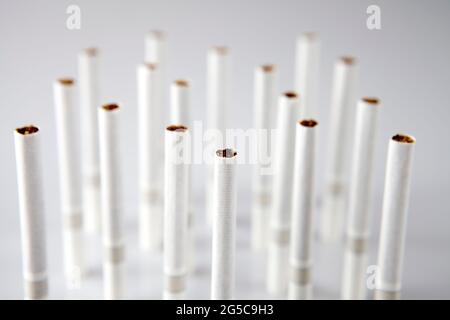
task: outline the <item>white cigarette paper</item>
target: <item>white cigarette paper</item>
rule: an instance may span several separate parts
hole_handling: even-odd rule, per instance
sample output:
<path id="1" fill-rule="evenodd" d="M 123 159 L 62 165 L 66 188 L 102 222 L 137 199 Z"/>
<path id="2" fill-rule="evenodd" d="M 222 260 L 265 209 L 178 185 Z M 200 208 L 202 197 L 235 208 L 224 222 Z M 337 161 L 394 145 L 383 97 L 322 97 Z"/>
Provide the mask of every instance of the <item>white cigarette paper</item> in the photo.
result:
<path id="1" fill-rule="evenodd" d="M 292 154 L 295 147 L 295 128 L 299 113 L 299 100 L 296 93 L 288 92 L 279 97 L 278 116 L 278 123 L 276 145 L 274 152 L 275 170 L 273 179 L 273 200 L 271 209 L 268 253 L 267 286 L 269 293 L 275 297 L 281 298 L 286 296 L 287 291 L 288 282 L 289 250 L 289 237 L 291 220 L 291 209 L 294 161 Z"/>
<path id="2" fill-rule="evenodd" d="M 46 253 L 45 228 L 43 194 L 43 184 L 41 160 L 40 137 L 39 129 L 31 125 L 16 129 L 14 133 L 16 160 L 18 189 L 20 215 L 23 275 L 25 299 L 47 299 L 48 289 Z"/>
<path id="3" fill-rule="evenodd" d="M 100 160 L 102 191 L 102 230 L 104 257 L 104 272 L 103 276 L 104 282 L 104 295 L 105 299 L 121 299 L 124 295 L 124 259 L 125 251 L 123 235 L 121 179 L 121 168 L 120 159 L 121 155 L 120 142 L 121 131 L 120 130 L 120 121 L 121 113 L 118 104 L 107 104 L 98 109 L 99 123 Z"/>
<path id="4" fill-rule="evenodd" d="M 258 163 L 254 166 L 253 173 L 253 202 L 251 226 L 251 242 L 252 248 L 255 252 L 259 252 L 263 250 L 267 247 L 267 241 L 268 223 L 271 195 L 271 175 L 263 173 L 267 168 L 270 153 L 271 131 L 273 124 L 274 109 L 276 104 L 277 76 L 276 66 L 272 65 L 263 65 L 256 68 L 255 72 L 254 105 L 254 127 L 257 131 L 257 141 L 256 150 Z"/>
<path id="5" fill-rule="evenodd" d="M 165 299 L 185 299 L 186 281 L 188 267 L 188 214 L 189 208 L 188 204 L 189 154 L 189 135 L 187 127 L 180 125 L 170 125 L 165 131 L 165 191 L 164 224 L 164 293 L 163 295 Z"/>
<path id="6" fill-rule="evenodd" d="M 383 204 L 378 257 L 378 269 L 375 282 L 376 289 L 375 294 L 375 299 L 399 299 L 401 288 L 401 277 L 405 243 L 407 215 L 409 200 L 411 175 L 415 143 L 415 139 L 409 135 L 397 134 L 390 139 L 388 153 Z"/>
<path id="7" fill-rule="evenodd" d="M 68 288 L 73 289 L 80 287 L 81 276 L 83 267 L 82 262 L 82 208 L 81 187 L 80 180 L 81 172 L 78 143 L 79 129 L 79 108 L 74 102 L 75 88 L 74 79 L 59 79 L 54 84 L 54 97 L 56 121 L 56 128 L 58 147 L 59 170 L 61 197 L 61 209 L 63 221 L 63 235 L 64 257 L 65 274 Z"/>
<path id="8" fill-rule="evenodd" d="M 101 222 L 100 221 L 101 212 L 100 205 L 100 180 L 98 144 L 98 127 L 97 110 L 99 106 L 98 63 L 98 51 L 94 48 L 90 48 L 82 51 L 79 55 L 78 60 L 80 91 L 82 145 L 82 175 L 83 219 L 83 228 L 89 233 L 95 233 L 100 231 Z"/>
<path id="9" fill-rule="evenodd" d="M 230 50 L 226 47 L 213 47 L 209 49 L 207 57 L 207 125 L 208 129 L 217 130 L 217 133 L 210 142 L 214 146 L 210 149 L 224 148 L 223 139 L 227 125 L 227 115 L 229 114 L 230 96 L 231 66 Z M 206 209 L 208 221 L 212 222 L 212 197 L 210 191 L 213 184 L 213 179 L 214 165 L 210 164 L 207 167 L 206 196 Z"/>
<path id="10" fill-rule="evenodd" d="M 167 55 L 167 49 L 166 36 L 164 32 L 156 30 L 154 30 L 147 33 L 145 40 L 145 62 L 148 64 L 157 64 L 160 71 L 163 82 L 165 78 L 166 73 Z"/>
<path id="11" fill-rule="evenodd" d="M 350 133 L 353 132 L 353 120 L 356 106 L 355 91 L 357 79 L 357 65 L 355 59 L 350 57 L 343 57 L 338 60 L 335 66 L 331 107 L 331 124 L 329 134 L 328 157 L 328 161 L 326 169 L 326 178 L 325 191 L 321 216 L 320 235 L 322 240 L 326 242 L 339 239 L 343 234 L 343 223 L 345 218 L 347 190 L 348 186 L 348 173 L 350 158 L 350 148 L 351 140 Z"/>
<path id="12" fill-rule="evenodd" d="M 295 89 L 302 94 L 302 103 L 301 118 L 307 118 L 315 116 L 316 88 L 317 90 L 318 71 L 319 57 L 320 43 L 318 34 L 314 33 L 306 33 L 297 38 L 296 49 L 295 72 Z"/>
<path id="13" fill-rule="evenodd" d="M 292 232 L 290 242 L 290 258 L 289 289 L 288 293 L 290 299 L 312 299 L 312 253 L 313 231 L 314 191 L 315 138 L 315 133 L 318 122 L 311 119 L 306 119 L 298 122 L 296 130 L 295 162 L 294 169 L 292 217 Z"/>
<path id="14" fill-rule="evenodd" d="M 180 79 L 175 81 L 171 85 L 171 90 L 170 94 L 171 98 L 171 123 L 180 124 L 191 125 L 190 115 L 191 103 L 191 94 L 190 83 L 186 80 Z M 195 219 L 194 208 L 191 195 L 192 194 L 191 187 L 192 189 L 191 180 L 191 167 L 188 170 L 188 204 L 189 208 L 188 219 L 188 240 L 189 252 L 188 256 L 189 270 L 194 269 L 195 253 Z"/>
<path id="15" fill-rule="evenodd" d="M 211 293 L 211 299 L 216 300 L 228 300 L 234 298 L 235 278 L 235 248 L 236 218 L 236 161 L 237 153 L 231 149 L 223 149 L 216 152 L 214 172 L 213 203 L 213 227 L 212 250 L 212 270 Z"/>
<path id="16" fill-rule="evenodd" d="M 356 126 L 354 134 L 354 138 L 353 155 L 351 165 L 351 177 L 349 191 L 348 215 L 345 240 L 346 244 L 344 259 L 342 285 L 342 289 L 341 293 L 342 299 L 351 300 L 359 300 L 364 299 L 366 284 L 365 284 L 367 253 L 367 246 L 369 235 L 369 225 L 370 211 L 372 199 L 372 186 L 373 162 L 377 128 L 377 119 L 379 106 L 379 102 L 377 98 L 363 98 L 358 102 L 357 109 Z"/>
<path id="17" fill-rule="evenodd" d="M 138 132 L 139 154 L 139 184 L 140 194 L 139 217 L 139 239 L 141 250 L 160 251 L 162 246 L 163 206 L 162 192 L 163 184 L 163 168 L 164 164 L 163 157 L 164 149 L 163 145 L 164 137 L 163 116 L 161 98 L 161 80 L 159 66 L 154 64 L 141 64 L 137 70 L 138 92 Z"/>

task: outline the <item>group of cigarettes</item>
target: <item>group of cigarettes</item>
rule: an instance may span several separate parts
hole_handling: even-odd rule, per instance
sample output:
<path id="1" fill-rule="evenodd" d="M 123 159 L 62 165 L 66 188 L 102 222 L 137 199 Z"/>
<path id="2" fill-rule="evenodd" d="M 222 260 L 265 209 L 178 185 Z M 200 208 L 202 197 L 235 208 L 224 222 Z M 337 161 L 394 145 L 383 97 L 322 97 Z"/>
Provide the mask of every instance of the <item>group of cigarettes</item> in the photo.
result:
<path id="1" fill-rule="evenodd" d="M 318 121 L 314 119 L 319 53 L 318 34 L 308 33 L 298 37 L 297 44 L 294 90 L 280 95 L 277 102 L 277 67 L 269 64 L 255 68 L 254 127 L 259 130 L 269 130 L 276 126 L 276 143 L 271 151 L 275 163 L 273 175 L 262 175 L 263 163 L 254 164 L 251 226 L 251 243 L 253 252 L 265 252 L 267 259 L 267 289 L 273 298 L 312 299 L 312 249 L 315 214 L 315 152 Z M 121 105 L 114 103 L 100 105 L 98 93 L 98 50 L 90 48 L 79 54 L 79 85 L 81 110 L 75 103 L 75 80 L 71 78 L 58 79 L 54 84 L 54 97 L 58 151 L 65 277 L 70 284 L 75 274 L 83 274 L 83 233 L 102 234 L 104 299 L 120 299 L 125 297 L 125 256 L 121 170 Z M 194 251 L 193 209 L 191 205 L 191 164 L 183 159 L 191 154 L 190 135 L 190 82 L 178 79 L 170 84 L 170 125 L 164 127 L 164 100 L 166 69 L 166 38 L 163 33 L 154 31 L 147 34 L 145 63 L 138 66 L 139 214 L 139 244 L 144 254 L 163 249 L 164 299 L 184 299 Z M 328 162 L 319 231 L 321 241 L 345 241 L 342 293 L 342 299 L 365 299 L 366 293 L 367 244 L 369 236 L 373 165 L 379 98 L 369 97 L 356 100 L 357 62 L 353 57 L 343 57 L 336 61 L 332 96 Z M 28 125 L 14 130 L 21 225 L 24 289 L 26 299 L 45 299 L 48 295 L 42 170 L 39 127 Z M 375 299 L 396 299 L 400 298 L 402 265 L 412 162 L 415 138 L 404 134 L 395 134 L 389 142 L 375 290 Z M 206 211 L 212 228 L 211 299 L 234 299 L 235 291 L 236 174 L 238 150 L 211 140 L 215 148 L 214 164 L 207 167 Z M 208 127 L 223 131 L 227 129 L 226 114 L 230 107 L 230 89 L 231 75 L 230 50 L 225 47 L 213 47 L 208 51 L 207 105 Z M 256 140 L 258 153 L 262 153 L 267 141 Z M 81 162 L 79 156 L 80 122 L 81 126 Z M 347 163 L 351 164 L 351 173 L 347 173 Z"/>

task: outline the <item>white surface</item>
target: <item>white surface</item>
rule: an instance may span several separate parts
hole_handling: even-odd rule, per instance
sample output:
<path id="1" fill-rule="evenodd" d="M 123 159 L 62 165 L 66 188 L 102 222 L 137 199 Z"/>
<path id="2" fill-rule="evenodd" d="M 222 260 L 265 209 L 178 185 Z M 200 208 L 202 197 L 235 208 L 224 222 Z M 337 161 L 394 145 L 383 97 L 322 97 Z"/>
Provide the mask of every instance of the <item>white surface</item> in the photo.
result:
<path id="1" fill-rule="evenodd" d="M 402 298 L 450 298 L 450 152 L 446 139 L 450 136 L 448 87 L 450 82 L 450 44 L 447 40 L 450 28 L 450 2 L 446 0 L 423 1 L 419 0 L 381 1 L 377 0 L 317 1 L 234 0 L 222 1 L 199 0 L 185 1 L 76 1 L 82 12 L 81 30 L 66 29 L 66 7 L 74 1 L 12 1 L 0 0 L 0 192 L 0 298 L 22 298 L 22 285 L 19 216 L 14 156 L 13 129 L 23 124 L 34 123 L 40 127 L 44 168 L 50 298 L 69 297 L 64 287 L 56 144 L 51 84 L 57 77 L 77 75 L 77 54 L 83 47 L 98 46 L 101 51 L 100 77 L 101 83 L 101 101 L 119 101 L 123 103 L 123 138 L 124 190 L 127 255 L 128 298 L 162 298 L 162 257 L 158 254 L 139 254 L 137 233 L 138 201 L 136 82 L 135 66 L 144 59 L 144 38 L 148 30 L 161 29 L 167 31 L 168 51 L 168 81 L 182 77 L 192 79 L 192 120 L 205 120 L 206 51 L 213 44 L 229 45 L 233 53 L 233 93 L 230 117 L 234 128 L 252 127 L 253 68 L 262 63 L 276 63 L 279 67 L 280 91 L 290 90 L 293 86 L 295 39 L 305 31 L 318 31 L 321 39 L 321 52 L 317 107 L 319 127 L 317 140 L 317 187 L 319 202 L 323 189 L 332 73 L 334 60 L 343 53 L 358 56 L 362 76 L 358 96 L 374 95 L 380 97 L 383 108 L 380 112 L 375 163 L 373 213 L 369 264 L 375 264 L 388 139 L 398 131 L 412 133 L 418 140 L 413 173 L 404 265 Z M 265 298 L 265 258 L 250 252 L 250 166 L 238 165 L 236 298 Z M 194 165 L 193 175 L 198 235 L 195 276 L 188 281 L 188 298 L 210 298 L 210 235 L 204 219 L 204 166 Z M 314 242 L 314 296 L 318 298 L 339 298 L 341 274 L 339 244 L 324 246 Z M 89 279 L 78 296 L 102 298 L 100 237 L 87 238 L 90 257 L 88 261 Z M 377 3 L 381 8 L 382 30 L 369 31 L 366 27 L 366 8 Z"/>

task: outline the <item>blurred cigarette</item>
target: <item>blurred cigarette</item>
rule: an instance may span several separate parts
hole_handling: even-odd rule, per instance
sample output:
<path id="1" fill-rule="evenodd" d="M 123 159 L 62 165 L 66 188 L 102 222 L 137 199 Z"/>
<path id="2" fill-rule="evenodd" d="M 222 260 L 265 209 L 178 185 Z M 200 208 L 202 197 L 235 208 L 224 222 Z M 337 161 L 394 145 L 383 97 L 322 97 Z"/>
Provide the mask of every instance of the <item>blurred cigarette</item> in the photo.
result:
<path id="1" fill-rule="evenodd" d="M 295 145 L 296 122 L 299 114 L 299 100 L 297 94 L 293 92 L 288 92 L 279 97 L 277 135 L 276 146 L 274 152 L 275 170 L 273 179 L 273 200 L 271 209 L 268 253 L 267 286 L 269 292 L 272 296 L 282 298 L 287 294 L 289 257 L 288 246 L 289 248 L 289 238 L 291 219 L 291 209 L 293 178 L 294 158 L 292 155 Z"/>
<path id="2" fill-rule="evenodd" d="M 157 64 L 164 82 L 164 78 L 166 74 L 167 54 L 167 49 L 166 36 L 163 31 L 156 30 L 152 30 L 146 34 L 145 43 L 145 62 L 148 64 Z"/>
<path id="3" fill-rule="evenodd" d="M 70 289 L 79 288 L 80 284 L 83 265 L 82 246 L 82 209 L 81 188 L 80 179 L 81 173 L 78 138 L 80 128 L 79 123 L 80 108 L 74 103 L 75 87 L 74 80 L 68 78 L 57 80 L 54 84 L 54 96 L 58 150 L 61 202 L 61 210 L 63 218 L 63 237 L 65 273 L 67 284 Z"/>
<path id="4" fill-rule="evenodd" d="M 224 149 L 216 151 L 214 179 L 213 198 L 213 227 L 212 250 L 212 270 L 211 293 L 211 299 L 216 300 L 228 300 L 234 298 L 235 278 L 235 246 L 236 218 L 236 159 L 237 153 L 231 149 Z"/>
<path id="5" fill-rule="evenodd" d="M 372 186 L 373 162 L 377 128 L 377 119 L 379 106 L 379 102 L 377 98 L 363 98 L 358 102 L 352 161 L 351 164 L 351 178 L 349 188 L 349 194 L 348 215 L 346 233 L 346 251 L 344 259 L 342 289 L 341 295 L 342 299 L 357 300 L 364 299 L 365 295 L 365 283 L 367 252 L 367 245 L 369 234 L 369 225 L 370 211 L 372 199 Z"/>
<path id="6" fill-rule="evenodd" d="M 125 251 L 123 235 L 121 176 L 121 170 L 120 159 L 121 155 L 120 142 L 121 135 L 120 126 L 120 122 L 121 114 L 119 105 L 115 104 L 108 104 L 98 108 L 99 124 L 100 160 L 102 191 L 102 230 L 104 257 L 104 293 L 105 299 L 121 299 L 124 295 L 124 258 Z"/>
<path id="7" fill-rule="evenodd" d="M 355 91 L 357 79 L 357 65 L 355 59 L 350 57 L 342 57 L 337 61 L 335 66 L 331 107 L 331 124 L 329 134 L 328 157 L 328 161 L 326 169 L 326 178 L 324 200 L 321 214 L 320 235 L 321 239 L 326 242 L 336 240 L 341 238 L 343 234 L 343 225 L 346 207 L 346 202 L 348 183 L 348 173 L 350 158 L 350 146 L 351 140 L 350 133 L 353 132 L 353 120 L 356 106 Z"/>
<path id="8" fill-rule="evenodd" d="M 317 121 L 310 119 L 298 121 L 296 129 L 295 163 L 293 188 L 292 227 L 292 232 L 290 242 L 290 265 L 289 288 L 289 299 L 312 299 L 312 247 L 314 199 L 314 178 L 315 156 L 315 141 Z"/>
<path id="9" fill-rule="evenodd" d="M 163 205 L 162 195 L 163 179 L 163 168 L 164 164 L 163 159 L 164 149 L 163 145 L 164 137 L 163 116 L 161 100 L 161 82 L 159 65 L 151 64 L 142 64 L 137 68 L 138 84 L 138 132 L 139 154 L 139 184 L 140 194 L 139 217 L 139 242 L 142 250 L 160 251 L 162 247 Z"/>
<path id="10" fill-rule="evenodd" d="M 47 299 L 48 289 L 46 257 L 45 223 L 44 216 L 42 167 L 41 163 L 40 134 L 37 127 L 31 125 L 15 129 L 14 133 L 19 201 L 21 229 L 21 234 L 24 288 L 25 294 L 25 299 Z"/>
<path id="11" fill-rule="evenodd" d="M 406 231 L 406 223 L 409 200 L 411 175 L 415 143 L 416 141 L 412 136 L 400 134 L 397 134 L 390 139 L 388 154 L 382 216 L 378 257 L 378 271 L 376 275 L 376 284 L 375 299 L 400 299 L 402 267 L 404 252 L 404 246 Z"/>
<path id="12" fill-rule="evenodd" d="M 100 180 L 98 144 L 98 127 L 97 110 L 99 106 L 98 61 L 98 50 L 95 48 L 88 48 L 79 53 L 78 60 L 80 91 L 81 117 L 82 149 L 82 181 L 83 213 L 83 228 L 89 233 L 95 233 L 100 231 L 101 224 L 100 219 L 101 212 L 100 205 Z"/>
<path id="13" fill-rule="evenodd" d="M 207 59 L 207 128 L 219 131 L 210 142 L 214 146 L 210 149 L 224 148 L 223 139 L 227 125 L 227 117 L 229 113 L 230 101 L 231 67 L 230 50 L 226 47 L 213 47 L 209 49 Z M 213 180 L 214 164 L 207 164 L 206 199 L 206 211 L 209 224 L 212 222 L 212 196 L 210 191 L 213 185 Z"/>
<path id="14" fill-rule="evenodd" d="M 264 162 L 266 159 L 270 159 L 270 153 L 271 131 L 273 124 L 274 109 L 276 105 L 277 75 L 277 70 L 275 65 L 263 65 L 256 68 L 255 73 L 254 112 L 254 127 L 257 132 L 257 141 L 256 150 L 258 163 L 254 166 L 253 173 L 253 190 L 251 230 L 252 234 L 251 238 L 252 249 L 257 252 L 263 251 L 267 245 L 267 235 L 271 193 L 271 175 L 262 173 L 266 166 Z"/>
<path id="15" fill-rule="evenodd" d="M 165 277 L 164 288 L 164 299 L 184 299 L 186 290 L 186 280 L 188 268 L 188 250 L 189 246 L 188 242 L 188 186 L 189 158 L 185 156 L 189 155 L 189 135 L 187 127 L 180 125 L 170 125 L 165 131 L 165 198 L 166 200 L 164 210 L 164 273 Z"/>
<path id="16" fill-rule="evenodd" d="M 318 34 L 314 33 L 305 33 L 297 39 L 296 47 L 295 76 L 295 87 L 297 91 L 302 94 L 302 105 L 301 116 L 303 119 L 316 116 L 315 108 L 319 58 L 320 43 Z"/>

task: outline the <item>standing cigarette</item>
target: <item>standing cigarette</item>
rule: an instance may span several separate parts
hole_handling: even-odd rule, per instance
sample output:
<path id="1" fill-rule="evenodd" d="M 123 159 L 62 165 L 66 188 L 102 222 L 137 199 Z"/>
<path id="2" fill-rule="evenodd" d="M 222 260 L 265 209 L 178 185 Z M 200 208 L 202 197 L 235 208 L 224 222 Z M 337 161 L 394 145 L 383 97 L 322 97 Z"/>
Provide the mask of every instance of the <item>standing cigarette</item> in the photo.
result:
<path id="1" fill-rule="evenodd" d="M 124 293 L 124 256 L 125 252 L 123 234 L 122 211 L 121 176 L 120 155 L 121 157 L 120 140 L 121 132 L 119 127 L 120 115 L 120 107 L 116 104 L 108 104 L 102 106 L 99 110 L 100 163 L 102 188 L 102 228 L 104 259 L 104 291 L 105 299 L 119 299 L 123 297 Z"/>
<path id="2" fill-rule="evenodd" d="M 81 171 L 79 157 L 78 141 L 79 127 L 79 109 L 74 102 L 74 79 L 60 79 L 54 83 L 54 94 L 58 148 L 59 167 L 61 198 L 61 210 L 63 217 L 63 234 L 64 256 L 65 274 L 68 287 L 72 289 L 80 287 L 80 283 L 82 271 L 82 206 L 80 176 Z"/>
<path id="3" fill-rule="evenodd" d="M 227 127 L 227 116 L 229 112 L 231 70 L 230 55 L 230 50 L 226 47 L 213 47 L 209 49 L 207 59 L 207 125 L 208 129 L 217 130 L 216 134 L 210 142 L 213 146 L 211 149 L 223 148 L 223 136 Z M 206 197 L 206 210 L 208 214 L 208 221 L 212 222 L 212 197 L 210 191 L 213 185 L 213 180 L 214 166 L 210 163 L 207 168 Z"/>
<path id="4" fill-rule="evenodd" d="M 311 299 L 312 295 L 312 276 L 311 272 L 312 260 L 312 249 L 314 193 L 314 174 L 315 152 L 315 133 L 318 122 L 311 119 L 298 121 L 296 133 L 295 162 L 293 192 L 292 229 L 290 253 L 289 299 Z"/>
<path id="5" fill-rule="evenodd" d="M 90 48 L 81 52 L 78 58 L 80 86 L 80 97 L 82 120 L 81 118 L 82 132 L 82 168 L 83 224 L 84 229 L 89 233 L 94 233 L 99 231 L 101 226 L 100 217 L 100 179 L 98 145 L 98 129 L 97 110 L 99 106 L 98 79 L 98 51 L 94 48 Z"/>
<path id="6" fill-rule="evenodd" d="M 353 148 L 353 153 L 350 185 L 349 190 L 349 203 L 348 207 L 349 213 L 345 237 L 346 245 L 344 258 L 342 296 L 343 299 L 357 300 L 364 299 L 365 295 L 365 273 L 367 257 L 367 245 L 369 234 L 369 222 L 372 197 L 372 176 L 373 158 L 376 140 L 377 118 L 379 106 L 379 102 L 377 98 L 364 98 L 358 102 L 357 111 L 357 115 L 355 133 L 355 142 Z"/>
<path id="7" fill-rule="evenodd" d="M 166 69 L 167 51 L 166 34 L 162 31 L 154 30 L 147 33 L 145 40 L 145 62 L 148 64 L 157 64 L 161 74 L 162 80 L 164 82 L 166 74 Z"/>
<path id="8" fill-rule="evenodd" d="M 216 300 L 229 300 L 234 298 L 235 276 L 235 246 L 236 212 L 236 160 L 237 152 L 231 149 L 223 149 L 216 152 L 214 172 L 213 205 L 213 227 L 212 250 L 212 270 L 211 293 L 211 299 Z"/>
<path id="9" fill-rule="evenodd" d="M 403 261 L 405 236 L 406 232 L 406 222 L 410 190 L 410 183 L 414 150 L 416 140 L 412 136 L 397 134 L 390 140 L 388 153 L 384 196 L 378 257 L 378 271 L 376 277 L 376 284 L 375 299 L 388 299 L 400 299 L 402 265 Z"/>
<path id="10" fill-rule="evenodd" d="M 165 277 L 164 288 L 164 299 L 184 299 L 185 295 L 186 287 L 188 247 L 188 185 L 189 159 L 185 156 L 189 155 L 189 136 L 187 127 L 181 125 L 170 125 L 165 132 L 165 186 L 164 229 L 164 273 Z"/>
<path id="11" fill-rule="evenodd" d="M 292 154 L 295 147 L 295 127 L 299 112 L 299 100 L 296 93 L 292 92 L 287 92 L 280 97 L 279 101 L 277 137 L 275 152 L 275 168 L 273 190 L 273 201 L 271 211 L 270 222 L 268 256 L 267 284 L 269 293 L 277 297 L 283 297 L 287 293 L 289 257 L 289 237 L 291 218 L 291 207 L 294 161 Z"/>
<path id="12" fill-rule="evenodd" d="M 171 86 L 171 123 L 191 125 L 190 116 L 191 103 L 190 100 L 190 83 L 186 80 L 180 79 L 173 82 Z M 195 224 L 195 217 L 191 194 L 192 194 L 191 187 L 191 170 L 189 167 L 188 172 L 188 208 L 189 206 L 188 215 L 188 243 L 189 249 L 188 260 L 189 268 L 191 271 L 194 267 L 195 243 L 195 232 L 194 228 Z"/>
<path id="13" fill-rule="evenodd" d="M 139 240 L 141 249 L 156 251 L 162 249 L 163 203 L 162 199 L 163 173 L 163 159 L 162 155 L 164 151 L 163 145 L 164 137 L 161 97 L 161 82 L 159 66 L 152 64 L 142 64 L 137 68 L 138 82 L 138 122 L 139 160 L 139 183 L 140 195 L 139 218 Z"/>
<path id="14" fill-rule="evenodd" d="M 350 57 L 343 57 L 338 60 L 335 67 L 332 98 L 331 105 L 331 123 L 329 139 L 328 154 L 329 159 L 326 170 L 326 180 L 324 202 L 321 218 L 321 239 L 326 242 L 338 239 L 343 235 L 343 225 L 346 206 L 348 166 L 350 159 L 350 134 L 352 131 L 353 118 L 356 105 L 355 91 L 357 71 L 357 67 L 355 59 Z"/>
<path id="15" fill-rule="evenodd" d="M 21 228 L 22 255 L 23 263 L 23 272 L 25 299 L 43 299 L 47 298 L 48 289 L 47 276 L 46 253 L 45 229 L 43 195 L 43 185 L 40 146 L 40 135 L 37 127 L 31 125 L 16 129 L 14 134 L 15 144 L 17 173 Z"/>
<path id="16" fill-rule="evenodd" d="M 252 229 L 252 233 L 251 242 L 253 250 L 257 252 L 265 249 L 267 244 L 268 219 L 269 215 L 271 190 L 271 176 L 263 173 L 267 166 L 266 160 L 270 158 L 269 150 L 270 134 L 272 127 L 272 120 L 276 103 L 277 77 L 277 71 L 275 65 L 263 65 L 256 68 L 255 73 L 254 120 L 254 127 L 257 132 L 257 143 L 256 148 L 258 163 L 254 166 L 253 175 L 253 198 L 252 219 L 251 223 Z"/>
<path id="17" fill-rule="evenodd" d="M 302 118 L 306 118 L 315 116 L 315 103 L 318 73 L 318 68 L 320 44 L 318 34 L 314 33 L 305 33 L 297 39 L 296 50 L 295 89 L 302 94 Z"/>

